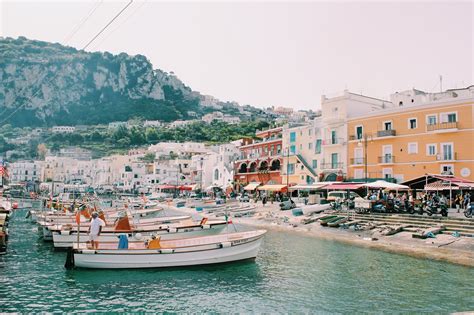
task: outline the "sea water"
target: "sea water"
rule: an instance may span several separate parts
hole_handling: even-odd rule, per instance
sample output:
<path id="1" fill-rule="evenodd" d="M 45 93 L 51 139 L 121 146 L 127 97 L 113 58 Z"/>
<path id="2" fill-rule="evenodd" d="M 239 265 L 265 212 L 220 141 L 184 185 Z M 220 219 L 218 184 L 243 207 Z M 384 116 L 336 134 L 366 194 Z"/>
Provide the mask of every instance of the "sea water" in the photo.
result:
<path id="1" fill-rule="evenodd" d="M 459 311 L 474 310 L 474 269 L 441 262 L 420 259 L 280 232 L 269 232 L 266 236 L 259 255 L 255 261 L 220 265 L 172 269 L 128 270 L 65 270 L 64 265 L 67 253 L 54 251 L 51 243 L 44 243 L 37 232 L 37 227 L 25 219 L 26 211 L 16 211 L 10 222 L 10 237 L 7 255 L 0 257 L 0 312 L 190 312 L 261 313 L 361 313 L 429 312 L 444 313 Z"/>

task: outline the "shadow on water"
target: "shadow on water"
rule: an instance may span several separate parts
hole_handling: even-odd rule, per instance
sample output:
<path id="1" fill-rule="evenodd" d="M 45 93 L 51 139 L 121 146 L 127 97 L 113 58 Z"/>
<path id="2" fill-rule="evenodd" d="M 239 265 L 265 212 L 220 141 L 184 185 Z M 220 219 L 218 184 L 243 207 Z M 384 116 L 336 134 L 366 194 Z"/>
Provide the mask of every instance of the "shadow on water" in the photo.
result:
<path id="1" fill-rule="evenodd" d="M 218 278 L 223 281 L 232 281 L 236 275 L 245 274 L 246 278 L 251 279 L 255 283 L 262 279 L 262 275 L 259 267 L 254 260 L 247 260 L 233 263 L 227 263 L 199 266 L 159 268 L 141 269 L 142 270 L 132 269 L 106 270 L 77 269 L 69 270 L 64 269 L 66 282 L 73 282 L 79 284 L 96 284 L 112 282 L 127 283 L 134 283 L 138 282 L 143 283 L 174 279 L 175 280 L 187 280 L 192 281 L 197 278 Z"/>

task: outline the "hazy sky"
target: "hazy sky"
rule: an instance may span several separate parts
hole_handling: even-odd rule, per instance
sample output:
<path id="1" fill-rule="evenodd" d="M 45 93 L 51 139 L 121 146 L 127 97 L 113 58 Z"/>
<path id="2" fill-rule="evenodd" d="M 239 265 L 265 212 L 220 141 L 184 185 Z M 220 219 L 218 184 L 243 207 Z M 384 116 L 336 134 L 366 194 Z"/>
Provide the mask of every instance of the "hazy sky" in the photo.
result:
<path id="1" fill-rule="evenodd" d="M 188 85 L 204 94 L 210 94 L 220 99 L 258 106 L 282 105 L 295 108 L 314 109 L 319 107 L 321 94 L 334 95 L 346 88 L 353 92 L 386 99 L 390 93 L 415 87 L 427 91 L 440 91 L 439 75 L 443 75 L 443 89 L 474 85 L 473 44 L 473 25 L 474 7 L 472 1 L 418 2 L 309 2 L 227 1 L 215 2 L 164 2 L 135 0 L 126 12 L 88 50 L 108 51 L 115 53 L 143 54 L 150 59 L 154 67 L 173 72 Z M 128 1 L 9 1 L 1 0 L 1 36 L 17 37 L 24 36 L 28 38 L 68 44 L 77 48 L 83 47 Z M 93 11 L 91 17 L 77 30 L 78 25 Z"/>

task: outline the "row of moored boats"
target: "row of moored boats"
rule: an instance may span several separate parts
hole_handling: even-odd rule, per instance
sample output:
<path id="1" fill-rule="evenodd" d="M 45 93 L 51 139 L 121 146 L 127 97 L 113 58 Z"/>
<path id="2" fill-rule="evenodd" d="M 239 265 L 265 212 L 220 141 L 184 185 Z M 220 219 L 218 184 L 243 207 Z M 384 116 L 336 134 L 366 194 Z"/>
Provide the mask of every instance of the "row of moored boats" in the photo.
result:
<path id="1" fill-rule="evenodd" d="M 209 220 L 205 218 L 196 221 L 189 215 L 167 215 L 166 205 L 145 201 L 140 205 L 130 205 L 125 203 L 121 206 L 107 207 L 99 207 L 96 201 L 91 200 L 78 203 L 62 204 L 60 209 L 50 208 L 29 211 L 28 216 L 37 226 L 44 241 L 52 242 L 55 248 L 68 250 L 65 268 L 149 268 L 213 264 L 252 259 L 256 258 L 266 230 L 239 232 L 230 232 L 227 216 L 223 219 Z M 106 223 L 97 239 L 97 245 L 93 247 L 89 241 L 89 229 L 92 212 L 97 212 L 99 217 Z"/>

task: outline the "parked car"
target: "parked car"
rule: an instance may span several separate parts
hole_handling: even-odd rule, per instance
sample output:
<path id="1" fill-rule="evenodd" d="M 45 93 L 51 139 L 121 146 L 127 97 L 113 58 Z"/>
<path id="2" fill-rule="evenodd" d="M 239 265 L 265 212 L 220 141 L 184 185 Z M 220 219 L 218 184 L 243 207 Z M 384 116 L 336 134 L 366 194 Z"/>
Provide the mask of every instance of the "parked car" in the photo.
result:
<path id="1" fill-rule="evenodd" d="M 337 199 L 341 199 L 342 201 L 347 199 L 347 191 L 332 191 L 328 193 L 327 201 L 334 201 Z M 356 193 L 351 191 L 350 194 L 351 199 L 360 198 L 362 197 Z"/>
<path id="2" fill-rule="evenodd" d="M 290 199 L 285 201 L 284 201 L 279 204 L 280 208 L 280 210 L 290 210 L 296 208 L 296 205 L 294 201 Z"/>
<path id="3" fill-rule="evenodd" d="M 248 194 L 245 194 L 237 196 L 237 201 L 242 202 L 250 202 L 250 198 L 249 198 Z"/>

